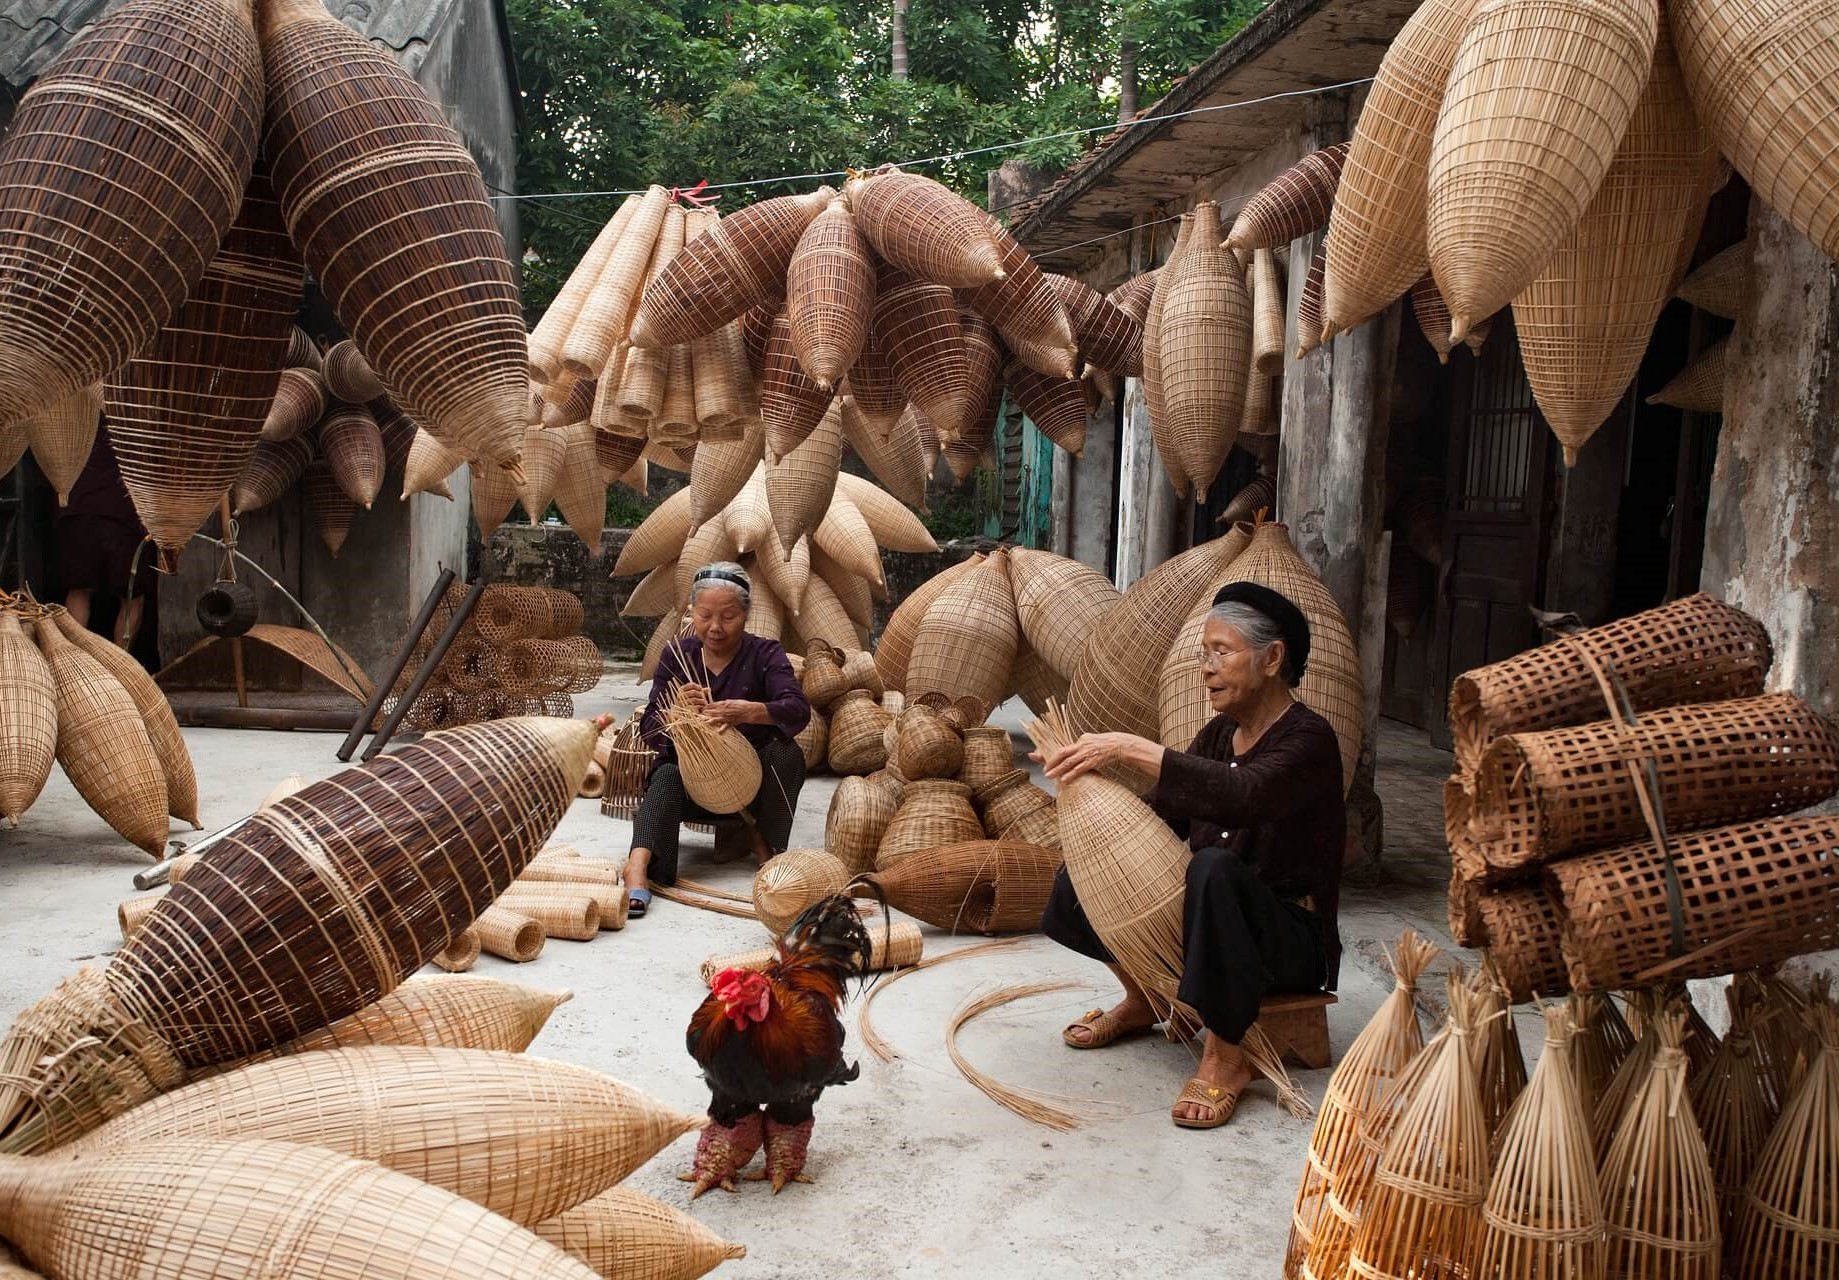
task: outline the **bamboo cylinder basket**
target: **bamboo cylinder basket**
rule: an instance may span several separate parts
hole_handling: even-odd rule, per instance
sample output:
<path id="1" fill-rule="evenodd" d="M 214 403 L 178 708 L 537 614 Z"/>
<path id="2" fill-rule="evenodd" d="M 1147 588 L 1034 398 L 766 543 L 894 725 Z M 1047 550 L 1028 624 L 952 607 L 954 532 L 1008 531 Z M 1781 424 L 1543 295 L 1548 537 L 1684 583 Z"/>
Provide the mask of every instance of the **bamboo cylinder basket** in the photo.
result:
<path id="1" fill-rule="evenodd" d="M 864 777 L 846 777 L 837 786 L 827 812 L 824 841 L 825 848 L 842 864 L 851 876 L 873 870 L 882 839 L 897 810 L 896 798 L 884 787 Z"/>
<path id="2" fill-rule="evenodd" d="M 746 1246 L 724 1241 L 703 1224 L 674 1208 L 630 1188 L 615 1186 L 559 1215 L 534 1226 L 535 1234 L 591 1267 L 599 1276 L 631 1280 L 695 1280 L 725 1261 L 746 1257 Z"/>
<path id="3" fill-rule="evenodd" d="M 474 967 L 482 950 L 481 939 L 476 929 L 470 926 L 454 937 L 442 951 L 436 954 L 432 963 L 447 973 L 467 973 Z"/>
<path id="4" fill-rule="evenodd" d="M 921 850 L 982 839 L 984 830 L 970 802 L 968 788 L 957 782 L 939 778 L 906 782 L 896 812 L 884 833 L 875 857 L 875 866 L 878 871 L 890 869 L 906 857 Z"/>
<path id="5" fill-rule="evenodd" d="M 879 920 L 864 919 L 864 923 L 871 940 L 870 972 L 880 972 L 907 967 L 919 961 L 923 955 L 924 936 L 919 927 L 906 920 L 888 925 Z M 780 960 L 780 953 L 776 947 L 764 947 L 748 951 L 709 957 L 698 968 L 705 985 L 717 973 L 730 968 L 759 971 Z"/>
<path id="6" fill-rule="evenodd" d="M 538 923 L 546 938 L 585 942 L 592 941 L 603 927 L 603 907 L 610 909 L 623 894 L 618 888 L 597 884 L 546 882 L 524 884 L 515 882 L 500 894 L 493 904 Z"/>
<path id="7" fill-rule="evenodd" d="M 37 646 L 27 637 L 18 614 L 0 608 L 0 816 L 15 824 L 42 791 L 56 756 L 58 740 L 58 688 L 52 670 Z"/>
<path id="8" fill-rule="evenodd" d="M 819 900 L 841 892 L 850 879 L 850 871 L 838 857 L 819 849 L 792 849 L 773 857 L 760 867 L 753 880 L 751 896 L 756 913 L 768 932 L 776 936 L 784 933 L 804 910 Z"/>
<path id="9" fill-rule="evenodd" d="M 1518 886 L 1481 894 L 1476 903 L 1489 956 L 1513 1003 L 1522 1003 L 1535 997 L 1550 998 L 1567 994 L 1573 985 L 1562 944 L 1563 923 L 1558 904 L 1542 885 Z"/>
<path id="10" fill-rule="evenodd" d="M 1006 553 L 998 551 L 976 568 L 953 582 L 930 603 L 915 634 L 901 689 L 911 697 L 934 691 L 952 698 L 968 695 L 979 699 L 987 707 L 999 706 L 1008 694 L 1008 676 L 1018 642 L 1015 605 Z"/>
<path id="11" fill-rule="evenodd" d="M 892 718 L 866 689 L 850 689 L 836 705 L 831 719 L 827 758 L 831 772 L 839 774 L 867 774 L 883 767 L 888 759 L 884 736 Z"/>
<path id="12" fill-rule="evenodd" d="M 481 913 L 474 926 L 480 936 L 482 948 L 490 954 L 515 963 L 527 963 L 538 958 L 546 945 L 547 935 L 539 922 L 506 906 L 494 904 Z"/>
<path id="13" fill-rule="evenodd" d="M 1057 850 L 1010 841 L 976 840 L 919 850 L 862 879 L 880 889 L 890 905 L 933 926 L 951 931 L 989 935 L 1036 932 L 1062 858 Z"/>

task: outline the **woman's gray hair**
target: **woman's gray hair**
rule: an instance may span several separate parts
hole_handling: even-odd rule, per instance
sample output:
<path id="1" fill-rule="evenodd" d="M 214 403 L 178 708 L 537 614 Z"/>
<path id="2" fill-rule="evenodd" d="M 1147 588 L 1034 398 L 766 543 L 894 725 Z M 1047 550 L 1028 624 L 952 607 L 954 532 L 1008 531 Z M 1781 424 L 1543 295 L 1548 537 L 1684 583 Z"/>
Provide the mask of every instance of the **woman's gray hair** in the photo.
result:
<path id="1" fill-rule="evenodd" d="M 743 611 L 750 610 L 751 602 L 750 581 L 744 569 L 737 562 L 711 562 L 697 570 L 692 579 L 689 590 L 688 605 L 693 609 L 700 594 L 709 589 L 721 589 L 734 592 Z"/>
<path id="2" fill-rule="evenodd" d="M 1230 601 L 1212 607 L 1207 616 L 1207 622 L 1216 622 L 1235 628 L 1255 652 L 1264 653 L 1270 645 L 1285 640 L 1282 630 L 1275 620 L 1251 605 L 1240 601 Z M 1293 667 L 1293 662 L 1287 650 L 1280 675 L 1292 688 L 1298 683 Z"/>

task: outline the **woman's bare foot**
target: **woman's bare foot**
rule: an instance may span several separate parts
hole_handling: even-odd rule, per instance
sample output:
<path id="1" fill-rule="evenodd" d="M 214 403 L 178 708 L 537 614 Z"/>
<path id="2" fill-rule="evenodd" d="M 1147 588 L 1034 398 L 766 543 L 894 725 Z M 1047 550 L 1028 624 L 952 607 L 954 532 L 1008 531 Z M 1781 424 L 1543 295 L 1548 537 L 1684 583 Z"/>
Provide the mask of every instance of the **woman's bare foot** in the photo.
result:
<path id="1" fill-rule="evenodd" d="M 1118 1024 L 1117 1036 L 1148 1028 L 1157 1023 L 1157 1015 L 1147 1000 L 1137 993 L 1131 992 L 1126 994 L 1125 999 L 1110 1009 L 1105 1016 Z M 1066 1029 L 1065 1035 L 1068 1039 L 1081 1045 L 1090 1045 L 1093 1040 L 1092 1027 L 1076 1023 Z"/>
<path id="2" fill-rule="evenodd" d="M 649 850 L 637 849 L 630 853 L 622 873 L 622 881 L 628 891 L 648 888 L 648 867 L 651 855 Z"/>
<path id="3" fill-rule="evenodd" d="M 1251 1081 L 1255 1074 L 1249 1061 L 1237 1046 L 1228 1044 L 1208 1031 L 1201 1061 L 1194 1075 L 1206 1084 L 1221 1090 L 1223 1096 L 1236 1097 Z M 1174 1118 L 1196 1121 L 1208 1120 L 1211 1109 L 1191 1102 L 1178 1102 L 1173 1109 Z"/>

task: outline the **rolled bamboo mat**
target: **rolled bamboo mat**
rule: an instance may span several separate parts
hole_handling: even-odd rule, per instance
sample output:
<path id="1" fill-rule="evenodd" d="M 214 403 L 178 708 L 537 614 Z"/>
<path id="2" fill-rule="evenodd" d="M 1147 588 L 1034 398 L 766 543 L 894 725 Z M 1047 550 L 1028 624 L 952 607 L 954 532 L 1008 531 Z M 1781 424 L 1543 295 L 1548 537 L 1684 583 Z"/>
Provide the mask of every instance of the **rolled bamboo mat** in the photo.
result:
<path id="1" fill-rule="evenodd" d="M 452 942 L 434 957 L 433 963 L 447 973 L 466 973 L 474 967 L 482 948 L 481 938 L 476 928 L 470 926 L 454 938 Z"/>
<path id="2" fill-rule="evenodd" d="M 503 892 L 498 900 L 505 908 L 536 921 L 548 938 L 581 941 L 591 940 L 600 929 L 599 900 L 592 893 L 571 891 L 557 885 L 523 888 L 514 885 Z"/>
<path id="3" fill-rule="evenodd" d="M 546 935 L 541 924 L 528 916 L 504 906 L 494 905 L 481 914 L 473 926 L 480 938 L 482 948 L 494 956 L 517 963 L 525 963 L 535 960 L 543 951 Z"/>
<path id="4" fill-rule="evenodd" d="M 1561 940 L 1564 925 L 1559 905 L 1543 886 L 1515 886 L 1481 894 L 1476 904 L 1489 954 L 1514 1003 L 1523 1003 L 1537 996 L 1550 999 L 1570 992 L 1573 981 Z"/>

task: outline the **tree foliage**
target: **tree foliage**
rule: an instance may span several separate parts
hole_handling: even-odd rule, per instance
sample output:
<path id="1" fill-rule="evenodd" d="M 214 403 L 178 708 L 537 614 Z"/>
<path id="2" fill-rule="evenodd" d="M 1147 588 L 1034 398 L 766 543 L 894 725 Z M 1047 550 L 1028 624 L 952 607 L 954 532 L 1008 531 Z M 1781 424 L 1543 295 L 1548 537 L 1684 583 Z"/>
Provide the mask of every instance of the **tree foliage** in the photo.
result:
<path id="1" fill-rule="evenodd" d="M 1012 154 L 1049 168 L 1070 163 L 1100 135 L 1052 139 L 1018 150 L 963 153 L 1104 123 L 1116 117 L 1118 43 L 1135 41 L 1140 102 L 1149 103 L 1250 19 L 1266 0 L 961 0 L 913 0 L 907 18 L 911 78 L 894 79 L 890 63 L 891 0 L 767 3 L 744 0 L 506 0 L 523 95 L 518 178 L 524 193 L 630 190 L 654 183 L 691 187 L 946 156 L 919 168 L 982 203 L 986 173 Z M 540 312 L 619 199 L 609 197 L 525 201 L 525 301 Z M 816 184 L 808 179 L 725 191 L 723 209 Z"/>

